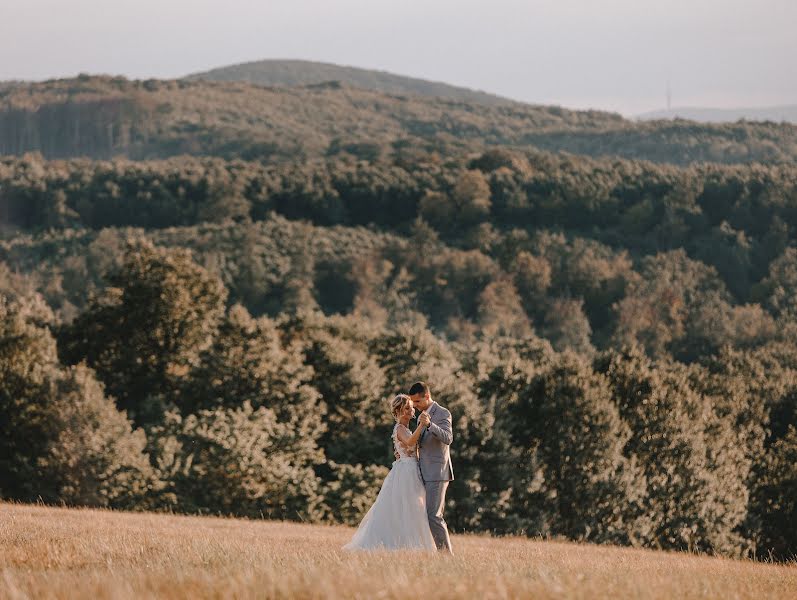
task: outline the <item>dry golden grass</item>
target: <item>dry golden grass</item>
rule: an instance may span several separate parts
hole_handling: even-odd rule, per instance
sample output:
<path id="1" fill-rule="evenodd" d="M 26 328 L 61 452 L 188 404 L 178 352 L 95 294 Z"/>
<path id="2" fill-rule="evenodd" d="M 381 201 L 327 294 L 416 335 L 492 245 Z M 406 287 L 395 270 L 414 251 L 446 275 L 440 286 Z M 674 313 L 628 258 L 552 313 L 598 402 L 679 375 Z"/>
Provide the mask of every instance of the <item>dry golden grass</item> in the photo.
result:
<path id="1" fill-rule="evenodd" d="M 797 597 L 797 568 L 670 553 L 511 538 L 454 536 L 455 557 L 400 553 L 347 554 L 338 549 L 352 536 L 351 528 L 204 517 L 190 517 L 0 504 L 0 598 L 206 598 L 495 598 L 693 598 L 752 599 Z"/>

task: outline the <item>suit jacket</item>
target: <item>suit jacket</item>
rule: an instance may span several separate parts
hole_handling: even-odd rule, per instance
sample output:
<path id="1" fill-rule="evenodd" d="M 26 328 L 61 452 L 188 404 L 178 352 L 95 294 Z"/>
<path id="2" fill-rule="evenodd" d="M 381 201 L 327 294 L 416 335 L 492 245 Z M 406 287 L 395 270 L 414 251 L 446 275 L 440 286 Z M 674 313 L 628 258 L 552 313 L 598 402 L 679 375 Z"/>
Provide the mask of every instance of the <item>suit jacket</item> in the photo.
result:
<path id="1" fill-rule="evenodd" d="M 452 420 L 451 413 L 445 408 L 433 401 L 427 412 L 431 419 L 429 426 L 421 435 L 418 442 L 419 466 L 423 482 L 438 481 L 454 481 L 453 469 L 450 457 L 449 447 L 453 440 Z"/>

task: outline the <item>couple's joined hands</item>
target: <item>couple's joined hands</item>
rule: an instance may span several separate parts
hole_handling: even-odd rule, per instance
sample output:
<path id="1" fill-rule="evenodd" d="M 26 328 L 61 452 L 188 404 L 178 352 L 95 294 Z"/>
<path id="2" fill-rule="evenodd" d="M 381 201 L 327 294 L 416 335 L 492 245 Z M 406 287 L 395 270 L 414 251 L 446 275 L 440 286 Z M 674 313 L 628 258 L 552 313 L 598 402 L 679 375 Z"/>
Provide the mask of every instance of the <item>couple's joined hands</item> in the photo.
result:
<path id="1" fill-rule="evenodd" d="M 428 428 L 428 426 L 431 422 L 431 418 L 427 412 L 422 411 L 419 416 L 417 422 L 419 426 Z"/>
<path id="2" fill-rule="evenodd" d="M 431 418 L 429 414 L 422 410 L 418 416 L 416 430 L 416 432 L 418 428 L 427 428 L 431 422 Z M 397 461 L 400 457 L 397 451 L 394 450 L 394 455 Z"/>

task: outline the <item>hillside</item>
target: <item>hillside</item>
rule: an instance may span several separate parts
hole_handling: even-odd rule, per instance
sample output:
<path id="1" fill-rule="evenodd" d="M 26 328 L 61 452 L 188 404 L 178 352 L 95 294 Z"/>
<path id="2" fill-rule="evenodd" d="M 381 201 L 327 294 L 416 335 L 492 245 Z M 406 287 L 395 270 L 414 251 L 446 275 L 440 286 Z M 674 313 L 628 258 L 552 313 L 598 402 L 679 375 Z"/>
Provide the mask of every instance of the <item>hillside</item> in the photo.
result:
<path id="1" fill-rule="evenodd" d="M 598 156 L 610 155 L 680 164 L 704 161 L 733 163 L 756 162 L 793 162 L 797 157 L 797 126 L 750 123 L 714 125 L 680 121 L 631 122 L 613 114 L 595 111 L 582 112 L 550 107 L 515 104 L 494 106 L 418 96 L 398 96 L 348 87 L 337 83 L 291 88 L 269 88 L 243 83 L 159 80 L 129 81 L 123 78 L 81 76 L 69 79 L 19 85 L 0 91 L 0 154 L 18 155 L 36 150 L 48 158 L 83 156 L 94 158 L 127 157 L 140 160 L 186 154 L 283 162 L 346 154 L 372 161 L 381 157 L 424 154 L 440 156 L 476 152 L 497 144 Z"/>
<path id="2" fill-rule="evenodd" d="M 797 165 L 704 165 L 684 167 L 503 148 L 481 152 L 449 135 L 450 146 L 429 153 L 394 146 L 395 155 L 358 161 L 346 150 L 275 163 L 182 156 L 156 161 L 44 160 L 39 154 L 0 158 L 0 331 L 0 423 L 8 424 L 0 441 L 1 498 L 29 502 L 300 520 L 306 523 L 356 524 L 374 496 L 392 458 L 385 446 L 392 424 L 386 401 L 417 379 L 433 382 L 435 398 L 452 411 L 457 479 L 447 496 L 446 521 L 457 531 L 527 536 L 789 561 L 797 549 L 794 492 L 797 475 Z M 86 78 L 41 88 L 35 98 L 18 89 L 10 94 L 19 110 L 37 100 L 104 103 L 115 92 L 116 108 L 148 106 L 163 125 L 150 135 L 167 135 L 175 114 L 195 110 L 197 127 L 208 127 L 208 115 L 243 131 L 242 113 L 255 107 L 247 95 L 272 99 L 259 109 L 290 112 L 273 99 L 293 99 L 294 125 L 317 117 L 299 112 L 308 90 L 184 82 L 132 82 Z M 390 115 L 360 103 L 388 97 L 345 88 L 318 88 L 318 111 L 330 97 L 394 128 Z M 580 113 L 540 113 L 540 127 L 566 127 Z M 674 136 L 694 125 L 673 123 Z"/>
<path id="3" fill-rule="evenodd" d="M 559 537 L 579 541 L 788 560 L 796 554 L 794 487 L 797 476 L 797 301 L 796 166 L 676 166 L 502 150 L 469 157 L 369 162 L 347 158 L 280 164 L 183 157 L 160 161 L 45 161 L 37 155 L 0 159 L 0 327 L 5 333 L 0 362 L 0 421 L 9 424 L 0 443 L 0 477 L 3 499 L 119 508 L 290 519 L 314 523 L 357 523 L 392 459 L 385 446 L 392 423 L 385 401 L 417 379 L 433 382 L 436 397 L 454 415 L 456 480 L 447 498 L 446 521 L 458 531 Z"/>
<path id="4" fill-rule="evenodd" d="M 728 598 L 745 599 L 786 598 L 797 588 L 797 570 L 789 567 L 679 554 L 524 539 L 460 535 L 452 537 L 456 556 L 424 558 L 412 553 L 345 554 L 339 549 L 354 532 L 349 528 L 203 517 L 184 517 L 0 504 L 4 519 L 0 534 L 0 597 L 7 598 L 192 598 L 247 597 L 270 598 L 406 598 L 409 590 L 423 589 L 433 577 L 435 598 L 633 598 L 637 599 L 692 598 Z"/>
<path id="5" fill-rule="evenodd" d="M 335 81 L 346 86 L 381 92 L 392 95 L 416 95 L 442 98 L 452 100 L 491 105 L 515 104 L 511 100 L 483 92 L 455 86 L 444 83 L 398 75 L 387 72 L 325 63 L 299 60 L 262 60 L 222 67 L 189 75 L 184 79 L 224 82 L 246 82 L 264 86 L 304 86 L 320 84 Z"/>
<path id="6" fill-rule="evenodd" d="M 750 121 L 767 121 L 797 124 L 797 104 L 771 107 L 726 109 L 699 107 L 679 107 L 668 110 L 653 111 L 641 114 L 637 118 L 643 120 L 678 119 L 686 119 L 698 122 L 710 123 L 733 122 L 743 119 Z"/>

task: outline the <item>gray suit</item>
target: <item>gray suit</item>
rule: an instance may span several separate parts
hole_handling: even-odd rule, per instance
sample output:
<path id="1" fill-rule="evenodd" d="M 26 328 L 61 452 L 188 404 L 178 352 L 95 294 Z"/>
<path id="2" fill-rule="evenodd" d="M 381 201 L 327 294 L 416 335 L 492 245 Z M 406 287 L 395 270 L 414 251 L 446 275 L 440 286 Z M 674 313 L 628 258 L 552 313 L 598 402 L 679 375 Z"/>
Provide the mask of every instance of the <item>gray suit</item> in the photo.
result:
<path id="1" fill-rule="evenodd" d="M 426 491 L 426 507 L 431 531 L 437 547 L 452 552 L 449 534 L 443 516 L 446 492 L 450 481 L 454 479 L 449 450 L 449 446 L 453 440 L 452 421 L 451 412 L 433 401 L 426 411 L 430 415 L 431 422 L 426 430 L 422 433 L 418 443 L 419 461 L 419 468 Z"/>

